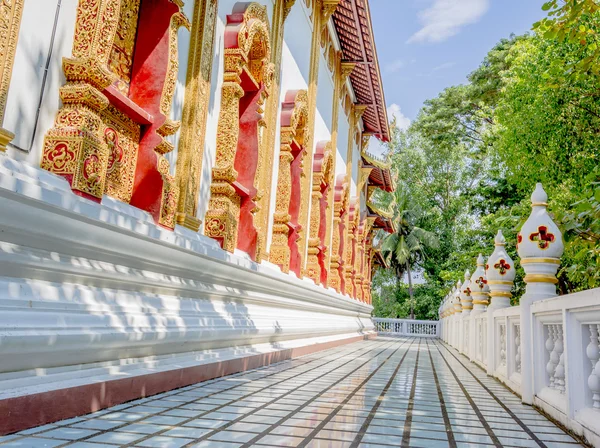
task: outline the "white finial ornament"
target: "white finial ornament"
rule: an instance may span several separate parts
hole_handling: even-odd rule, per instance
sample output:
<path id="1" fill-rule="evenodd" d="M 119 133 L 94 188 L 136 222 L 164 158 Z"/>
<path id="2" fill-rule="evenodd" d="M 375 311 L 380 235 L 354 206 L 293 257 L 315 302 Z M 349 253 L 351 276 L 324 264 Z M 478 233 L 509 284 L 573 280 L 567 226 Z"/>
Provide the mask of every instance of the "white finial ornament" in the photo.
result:
<path id="1" fill-rule="evenodd" d="M 462 306 L 462 310 L 466 316 L 470 314 L 472 309 L 473 309 L 471 293 L 470 284 L 470 273 L 467 268 L 464 275 L 464 281 L 460 288 L 460 298 Z"/>
<path id="2" fill-rule="evenodd" d="M 455 313 L 462 313 L 462 307 L 460 299 L 460 295 L 456 293 L 458 292 L 457 291 L 454 287 L 451 293 L 451 296 L 454 306 Z"/>
<path id="3" fill-rule="evenodd" d="M 538 183 L 531 197 L 532 207 L 531 214 L 519 232 L 517 250 L 521 260 L 520 262 L 526 273 L 524 280 L 528 286 L 527 292 L 551 297 L 556 295 L 554 284 L 558 283 L 556 273 L 560 264 L 560 258 L 564 251 L 564 245 L 561 232 L 550 216 L 547 211 L 547 195 L 540 183 Z M 528 287 L 536 285 L 533 289 Z"/>
<path id="4" fill-rule="evenodd" d="M 516 273 L 514 262 L 508 254 L 505 248 L 506 241 L 501 231 L 499 229 L 495 239 L 495 249 L 488 259 L 486 267 L 486 275 L 490 291 L 491 303 L 490 307 L 497 308 L 504 308 L 510 306 L 511 291 Z"/>
<path id="5" fill-rule="evenodd" d="M 489 289 L 485 272 L 485 262 L 482 254 L 479 254 L 477 261 L 477 267 L 470 279 L 471 285 L 471 294 L 473 302 L 473 314 L 478 314 L 485 311 L 488 304 L 488 297 Z"/>

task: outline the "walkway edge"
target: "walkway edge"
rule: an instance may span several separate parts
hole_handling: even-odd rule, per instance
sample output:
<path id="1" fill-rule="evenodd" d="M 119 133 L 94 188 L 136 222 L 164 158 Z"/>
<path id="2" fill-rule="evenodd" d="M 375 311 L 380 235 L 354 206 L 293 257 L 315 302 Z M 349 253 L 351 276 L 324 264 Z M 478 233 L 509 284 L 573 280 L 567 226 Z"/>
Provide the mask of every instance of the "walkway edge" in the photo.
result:
<path id="1" fill-rule="evenodd" d="M 154 373 L 64 388 L 0 400 L 0 436 L 64 419 L 86 414 L 133 400 L 150 396 L 196 383 L 276 363 L 347 344 L 376 337 L 376 332 L 366 334 L 279 350 L 193 366 Z"/>

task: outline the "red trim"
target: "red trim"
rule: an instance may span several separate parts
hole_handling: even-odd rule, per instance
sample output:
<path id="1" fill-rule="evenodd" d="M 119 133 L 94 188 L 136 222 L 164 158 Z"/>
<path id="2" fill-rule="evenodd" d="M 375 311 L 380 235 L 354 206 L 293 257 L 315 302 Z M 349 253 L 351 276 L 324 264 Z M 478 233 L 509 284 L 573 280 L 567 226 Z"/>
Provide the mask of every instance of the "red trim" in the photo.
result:
<path id="1" fill-rule="evenodd" d="M 241 358 L 145 375 L 90 384 L 18 397 L 0 400 L 0 436 L 96 411 L 133 400 L 150 396 L 192 384 L 256 368 L 339 346 L 361 340 L 374 338 L 376 333 L 369 334 L 333 341 L 314 344 L 263 354 L 252 355 Z"/>

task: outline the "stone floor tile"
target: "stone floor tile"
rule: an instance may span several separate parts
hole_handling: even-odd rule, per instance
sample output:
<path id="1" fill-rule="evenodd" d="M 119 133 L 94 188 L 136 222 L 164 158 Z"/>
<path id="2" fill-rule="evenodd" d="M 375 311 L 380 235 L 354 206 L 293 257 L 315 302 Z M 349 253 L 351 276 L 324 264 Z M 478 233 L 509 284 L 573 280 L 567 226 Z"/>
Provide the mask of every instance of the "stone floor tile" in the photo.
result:
<path id="1" fill-rule="evenodd" d="M 180 448 L 194 441 L 194 439 L 176 438 L 161 436 L 156 436 L 138 443 L 136 445 L 137 447 L 160 448 Z"/>
<path id="2" fill-rule="evenodd" d="M 257 445 L 267 445 L 281 447 L 296 447 L 299 443 L 303 441 L 303 438 L 299 437 L 283 436 L 281 435 L 269 434 L 257 441 Z"/>
<path id="3" fill-rule="evenodd" d="M 65 427 L 58 427 L 60 428 L 53 429 L 49 431 L 44 432 L 42 436 L 46 438 L 60 439 L 65 440 L 76 440 L 88 437 L 98 433 L 97 430 L 84 429 Z"/>
<path id="4" fill-rule="evenodd" d="M 209 437 L 208 440 L 230 442 L 235 442 L 244 443 L 250 441 L 258 435 L 255 433 L 249 433 L 233 431 L 225 430 L 217 433 Z"/>
<path id="5" fill-rule="evenodd" d="M 119 432 L 107 432 L 86 440 L 86 441 L 120 445 L 133 443 L 147 436 L 142 434 Z"/>
<path id="6" fill-rule="evenodd" d="M 23 448 L 52 448 L 63 444 L 66 442 L 63 440 L 49 439 L 28 437 L 13 440 L 1 445 L 3 448 L 7 447 L 16 448 L 16 447 Z"/>
<path id="7" fill-rule="evenodd" d="M 126 432 L 142 434 L 154 434 L 161 431 L 165 430 L 169 428 L 169 426 L 151 424 L 139 423 L 133 423 L 116 429 L 116 431 L 121 432 Z"/>
<path id="8" fill-rule="evenodd" d="M 302 442 L 309 448 L 320 447 L 346 448 L 353 442 L 364 448 L 402 447 L 402 439 L 408 437 L 412 448 L 433 448 L 450 446 L 453 439 L 457 448 L 494 446 L 488 428 L 507 447 L 539 446 L 529 435 L 534 434 L 549 448 L 573 448 L 580 445 L 534 409 L 524 405 L 500 383 L 488 377 L 473 364 L 456 360 L 438 341 L 381 337 L 374 341 L 364 341 L 247 372 L 243 372 L 128 403 L 87 415 L 28 430 L 12 438 L 0 438 L 0 447 L 15 446 L 36 448 L 46 446 L 93 448 L 123 445 L 143 447 L 177 448 L 182 446 L 236 448 L 245 444 L 263 448 L 268 447 L 296 446 Z M 449 422 L 452 431 L 445 431 Z M 419 358 L 415 376 L 417 353 Z"/>

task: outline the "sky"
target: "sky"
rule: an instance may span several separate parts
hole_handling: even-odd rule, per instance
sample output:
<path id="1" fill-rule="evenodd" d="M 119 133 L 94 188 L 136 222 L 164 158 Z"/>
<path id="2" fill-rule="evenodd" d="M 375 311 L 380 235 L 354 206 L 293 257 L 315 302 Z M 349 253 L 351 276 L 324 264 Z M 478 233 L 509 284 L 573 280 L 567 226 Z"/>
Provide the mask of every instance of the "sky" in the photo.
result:
<path id="1" fill-rule="evenodd" d="M 541 8 L 544 0 L 369 0 L 371 15 L 389 119 L 396 116 L 399 127 L 406 128 L 416 117 L 425 100 L 436 97 L 444 88 L 466 82 L 466 76 L 477 68 L 487 53 L 501 38 L 516 34 L 523 34 L 531 29 L 532 24 L 545 16 Z"/>

